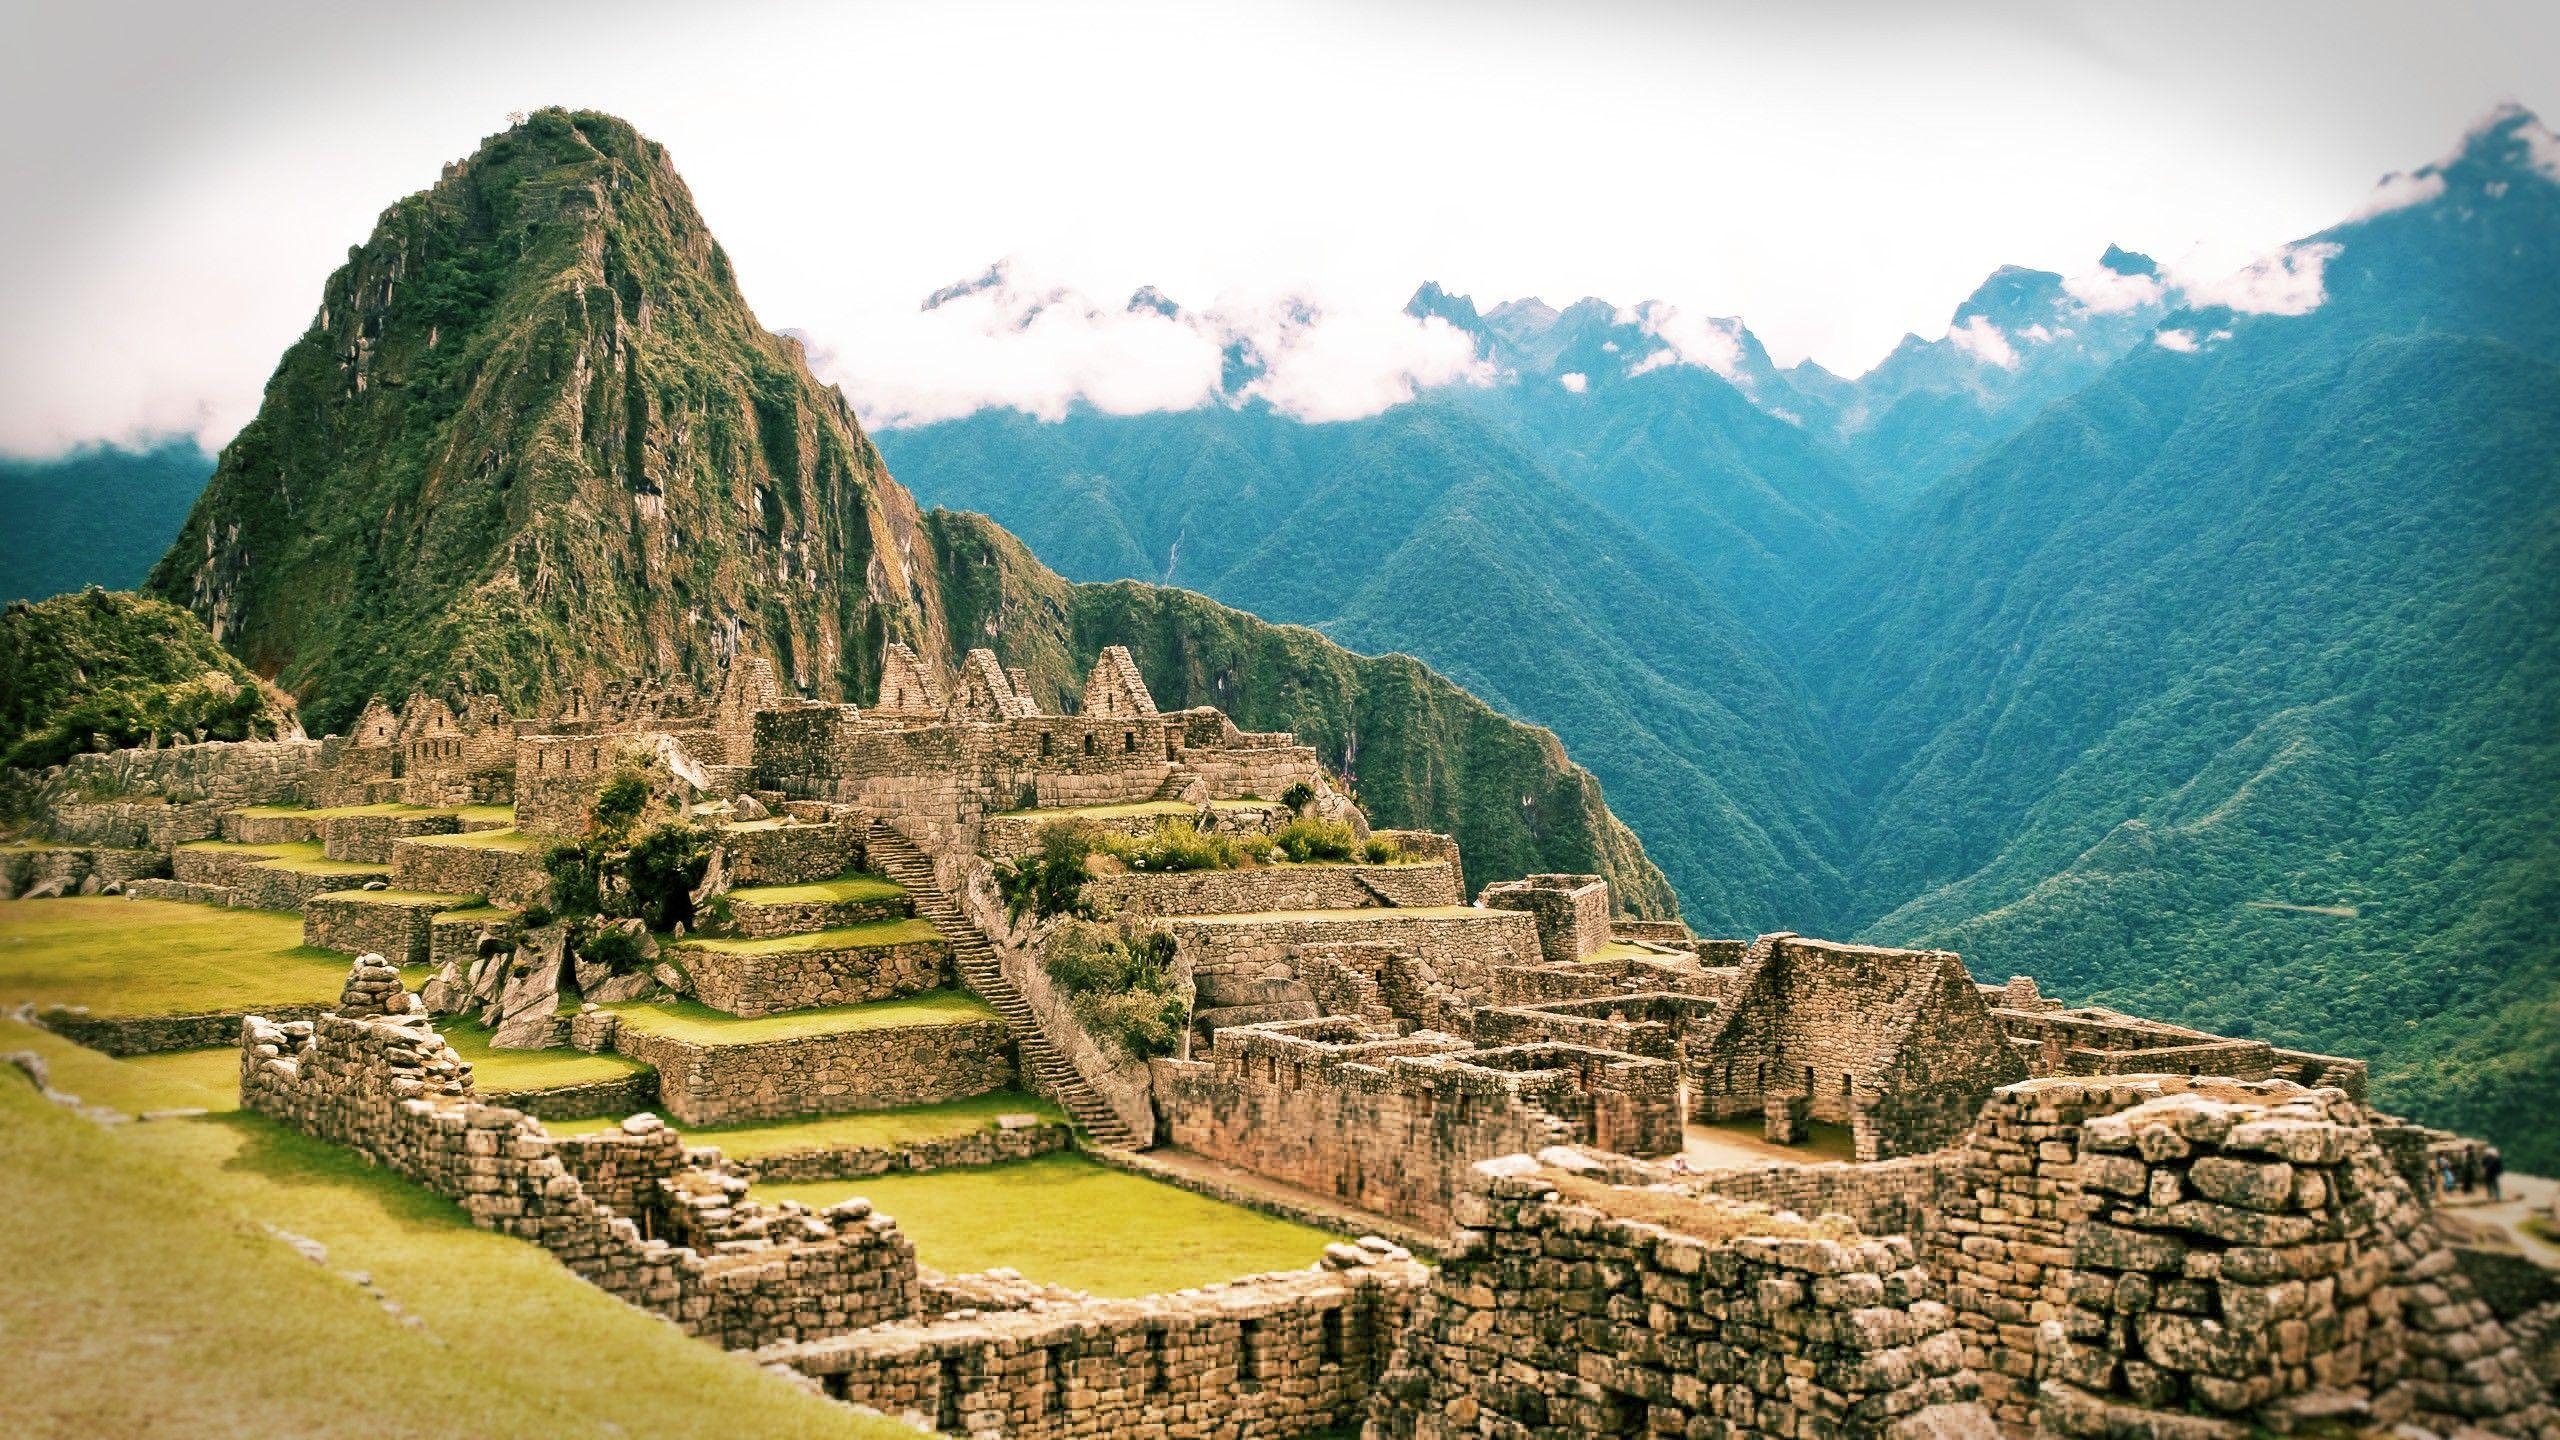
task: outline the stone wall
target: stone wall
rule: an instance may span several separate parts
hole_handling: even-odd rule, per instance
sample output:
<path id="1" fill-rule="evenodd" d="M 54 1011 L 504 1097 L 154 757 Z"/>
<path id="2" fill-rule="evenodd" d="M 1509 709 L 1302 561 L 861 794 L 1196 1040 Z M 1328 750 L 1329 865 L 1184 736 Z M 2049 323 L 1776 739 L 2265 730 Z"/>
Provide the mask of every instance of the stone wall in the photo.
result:
<path id="1" fill-rule="evenodd" d="M 186 842 L 214 838 L 220 833 L 229 805 L 223 802 L 170 803 L 155 797 L 94 803 L 64 802 L 53 805 L 38 828 L 50 837 L 67 843 L 165 851 Z"/>
<path id="2" fill-rule="evenodd" d="M 73 794 L 91 801 L 127 796 L 150 796 L 174 805 L 208 803 L 225 808 L 303 803 L 305 785 L 319 767 L 322 741 L 298 740 L 224 742 L 128 749 L 73 755 L 62 768 L 62 778 Z"/>
<path id="3" fill-rule="evenodd" d="M 468 902 L 446 894 L 419 898 L 403 892 L 352 892 L 321 893 L 304 902 L 304 944 L 351 954 L 378 953 L 400 966 L 429 963 L 433 958 L 433 916 Z"/>
<path id="4" fill-rule="evenodd" d="M 1336 1245 L 1326 1266 L 1132 1300 L 1054 1301 L 998 1311 L 965 1308 L 940 1319 L 765 1350 L 756 1358 L 812 1376 L 828 1394 L 948 1435 L 1024 1440 L 1147 1435 L 1179 1440 L 1292 1440 L 1356 1423 L 1427 1273 L 1399 1251 Z"/>
<path id="5" fill-rule="evenodd" d="M 588 1194 L 565 1155 L 593 1173 L 611 1168 L 598 1147 L 628 1144 L 632 1166 L 653 1179 L 665 1166 L 665 1143 L 653 1140 L 646 1119 L 632 1121 L 625 1141 L 587 1137 L 565 1148 L 523 1113 L 475 1100 L 465 1066 L 419 1014 L 328 1014 L 313 1022 L 281 1025 L 253 1017 L 241 1029 L 243 1107 L 304 1133 L 341 1144 L 459 1204 L 476 1225 L 540 1243 L 597 1286 L 732 1349 L 839 1334 L 915 1314 L 919 1295 L 912 1247 L 895 1225 L 856 1200 L 815 1214 L 794 1206 L 771 1211 L 737 1200 L 723 1177 L 687 1169 L 651 1187 L 637 1179 L 608 1191 L 636 1209 L 655 1188 L 655 1208 L 636 1216 L 607 1207 Z M 643 1224 L 708 1242 L 699 1248 L 644 1237 Z M 717 1205 L 686 1204 L 686 1195 L 718 1199 Z"/>
<path id="6" fill-rule="evenodd" d="M 1039 850 L 1042 830 L 1067 818 L 1108 834 L 1140 839 L 1176 822 L 1187 823 L 1203 833 L 1239 838 L 1274 833 L 1292 818 L 1289 810 L 1275 802 L 1265 805 L 1214 805 L 1171 811 L 1153 809 L 1124 814 L 1062 816 L 1054 812 L 1030 811 L 987 815 L 979 829 L 978 850 L 995 861 L 1018 860 Z"/>
<path id="7" fill-rule="evenodd" d="M 1904 1237 L 1864 1238 L 1849 1228 L 1791 1224 L 1739 1204 L 1620 1189 L 1568 1172 L 1544 1172 L 1524 1155 L 1481 1167 L 1458 1207 L 1459 1232 L 1379 1388 L 1366 1434 L 1377 1440 L 1600 1435 L 1767 1437 L 1939 1436 L 1943 1440 L 1997 1440 L 1936 1287 Z"/>
<path id="8" fill-rule="evenodd" d="M 754 822 L 720 827 L 718 837 L 724 872 L 731 886 L 794 885 L 831 879 L 863 868 L 867 815 L 850 815 L 827 823 Z"/>
<path id="9" fill-rule="evenodd" d="M 1541 954 L 1535 920 L 1525 913 L 1487 911 L 1456 915 L 1381 910 L 1321 919 L 1224 920 L 1213 918 L 1178 919 L 1167 926 L 1177 941 L 1177 958 L 1193 976 L 1295 974 L 1297 956 L 1304 950 L 1401 956 L 1428 972 L 1436 982 L 1484 1004 L 1496 998 L 1499 971 L 1537 962 Z"/>
<path id="10" fill-rule="evenodd" d="M 312 823 L 327 859 L 388 865 L 394 840 L 419 835 L 458 833 L 461 827 L 456 814 L 381 813 L 324 817 Z"/>
<path id="11" fill-rule="evenodd" d="M 1032 1158 L 1073 1148 L 1073 1129 L 1066 1124 L 1045 1122 L 1011 1127 L 988 1127 L 896 1146 L 831 1146 L 784 1151 L 728 1159 L 726 1168 L 760 1183 L 799 1183 L 988 1166 Z"/>
<path id="12" fill-rule="evenodd" d="M 99 1016 L 83 1007 L 59 1007 L 36 1011 L 35 1023 L 85 1048 L 118 1057 L 215 1048 L 237 1041 L 247 1011 L 198 1012 L 189 1014 L 134 1016 Z M 275 1020 L 309 1020 L 327 1011 L 325 1005 L 266 1007 L 262 1013 Z"/>
<path id="13" fill-rule="evenodd" d="M 616 1050 L 657 1070 L 662 1104 L 683 1125 L 714 1125 L 853 1112 L 941 1102 L 983 1094 L 1015 1083 L 1011 1041 L 1001 1021 L 988 1020 L 864 1029 L 739 1044 L 702 1045 L 621 1024 L 613 1042 Z"/>
<path id="14" fill-rule="evenodd" d="M 1442 907 L 1463 903 L 1455 873 L 1444 861 L 1407 864 L 1290 864 L 1176 873 L 1124 873 L 1096 876 L 1083 886 L 1083 898 L 1101 914 L 1125 913 L 1146 916 L 1221 914 L 1376 907 Z"/>
<path id="15" fill-rule="evenodd" d="M 1535 917 L 1544 958 L 1554 964 L 1575 962 L 1607 945 L 1610 939 L 1610 888 L 1598 875 L 1541 874 L 1486 886 L 1478 900 L 1489 908 L 1523 911 Z"/>
<path id="16" fill-rule="evenodd" d="M 1633 1152 L 1661 1153 L 1678 1147 L 1676 1068 L 1664 1062 L 1554 1045 L 1478 1051 L 1446 1035 L 1393 1036 L 1339 1018 L 1223 1029 L 1211 1059 L 1153 1061 L 1155 1096 L 1167 1143 L 1432 1230 L 1445 1226 L 1453 1198 L 1472 1163 L 1492 1156 L 1577 1141 Z"/>
<path id="17" fill-rule="evenodd" d="M 686 943 L 675 946 L 675 959 L 688 978 L 690 994 L 712 1008 L 740 1017 L 757 1017 L 804 1009 L 865 1003 L 949 987 L 954 983 L 951 945 L 937 938 L 896 944 L 758 951 L 722 948 L 716 943 Z"/>
<path id="18" fill-rule="evenodd" d="M 33 892 L 62 895 L 93 894 L 110 883 L 129 887 L 133 882 L 164 874 L 169 866 L 165 855 L 158 851 L 95 846 L 39 845 L 22 848 L 0 849 L 0 898 L 16 898 Z"/>
<path id="19" fill-rule="evenodd" d="M 550 880 L 537 851 L 514 850 L 493 846 L 438 842 L 430 838 L 395 840 L 392 853 L 390 884 L 398 889 L 434 893 L 483 896 L 492 901 L 515 907 L 548 901 Z"/>

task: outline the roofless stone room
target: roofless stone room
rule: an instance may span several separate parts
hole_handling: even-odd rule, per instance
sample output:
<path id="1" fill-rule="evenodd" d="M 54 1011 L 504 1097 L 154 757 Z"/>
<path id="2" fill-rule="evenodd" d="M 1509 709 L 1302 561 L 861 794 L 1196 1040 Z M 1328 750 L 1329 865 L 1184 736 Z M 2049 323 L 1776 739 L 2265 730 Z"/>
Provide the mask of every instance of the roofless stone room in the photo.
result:
<path id="1" fill-rule="evenodd" d="M 22 17 L 0 240 L 0 1216 L 0 1437 L 941 1437 L 998 1440 L 2560 1440 L 2560 522 L 2560 137 L 2560 25 L 2536 7 L 1674 7 L 651 6 L 346 10 L 293 0 L 114 4 Z"/>

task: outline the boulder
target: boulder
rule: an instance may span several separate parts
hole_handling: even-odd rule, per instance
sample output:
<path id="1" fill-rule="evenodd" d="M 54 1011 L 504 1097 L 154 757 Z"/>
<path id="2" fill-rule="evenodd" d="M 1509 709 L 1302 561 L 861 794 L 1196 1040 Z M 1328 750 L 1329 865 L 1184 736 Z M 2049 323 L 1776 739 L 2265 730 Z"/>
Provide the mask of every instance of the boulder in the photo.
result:
<path id="1" fill-rule="evenodd" d="M 494 1028 L 489 1045 L 494 1049 L 541 1049 L 550 1045 L 556 1028 L 560 982 L 568 962 L 566 929 L 552 926 L 528 936 L 511 964 L 491 967 L 504 978 L 494 1009 L 488 1016 Z"/>

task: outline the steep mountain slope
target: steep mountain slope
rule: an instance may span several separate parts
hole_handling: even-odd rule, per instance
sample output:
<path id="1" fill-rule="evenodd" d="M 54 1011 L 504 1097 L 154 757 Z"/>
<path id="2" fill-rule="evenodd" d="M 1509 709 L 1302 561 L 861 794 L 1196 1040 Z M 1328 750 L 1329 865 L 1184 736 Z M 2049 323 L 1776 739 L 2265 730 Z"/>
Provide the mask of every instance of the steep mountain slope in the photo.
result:
<path id="1" fill-rule="evenodd" d="M 1932 494 L 1833 600 L 1805 648 L 1865 813 L 1847 864 L 1879 938 L 1957 945 L 1991 976 L 2021 970 L 2143 1010 L 2378 1059 L 2385 1101 L 2500 1136 L 2523 1166 L 2560 1164 L 2560 1138 L 2543 1122 L 2560 1062 L 2560 884 L 2550 813 L 2560 771 L 2560 391 L 2560 191 L 2529 116 L 2507 115 L 2421 177 L 2441 195 L 2335 229 L 2296 248 L 2326 298 L 2306 315 L 2193 308 L 2167 317 L 2161 336 Z"/>
<path id="2" fill-rule="evenodd" d="M 203 738 L 229 740 L 267 738 L 296 730 L 292 706 L 225 653 L 197 618 L 164 602 L 95 588 L 35 602 L 13 601 L 0 611 L 0 766 L 34 769 L 52 765 L 102 742 L 109 748 Z"/>
<path id="3" fill-rule="evenodd" d="M 1115 642 L 1137 647 L 1167 702 L 1218 701 L 1235 686 L 1246 723 L 1308 721 L 1310 738 L 1364 776 L 1379 820 L 1459 832 L 1474 880 L 1549 869 L 1599 869 L 1643 912 L 1670 913 L 1670 888 L 1552 737 L 1501 718 L 1419 664 L 1364 661 L 1307 632 L 1286 632 L 1176 592 L 1071 590 L 992 526 L 926 517 L 887 471 L 839 393 L 811 378 L 796 344 L 761 329 L 664 151 L 609 116 L 548 110 L 493 139 L 429 191 L 399 203 L 331 281 L 314 327 L 284 355 L 259 416 L 233 443 L 151 586 L 195 609 L 234 652 L 301 695 L 317 729 L 339 729 L 369 695 L 466 684 L 525 706 L 573 684 L 647 676 L 708 682 L 740 647 L 760 649 L 804 694 L 866 695 L 891 639 L 936 655 L 986 643 L 1066 696 L 1069 664 Z M 962 625 L 945 614 L 952 595 L 974 597 Z"/>
<path id="4" fill-rule="evenodd" d="M 0 517 L 6 517 L 11 542 L 0 548 L 0 600 L 41 598 L 94 585 L 120 590 L 137 586 L 177 534 L 213 467 L 213 460 L 191 441 L 175 441 L 143 450 L 93 445 L 44 462 L 0 457 Z"/>
<path id="5" fill-rule="evenodd" d="M 926 516 L 955 636 L 999 638 L 1009 660 L 1026 667 L 1044 704 L 1058 704 L 1079 691 L 1086 671 L 1105 644 L 1130 645 L 1160 706 L 1215 705 L 1248 727 L 1293 730 L 1338 773 L 1352 777 L 1371 815 L 1397 824 L 1427 824 L 1459 837 L 1469 884 L 1554 868 L 1609 875 L 1620 901 L 1639 914 L 1673 915 L 1679 902 L 1634 835 L 1611 814 L 1590 774 L 1569 761 L 1552 733 L 1513 722 L 1408 656 L 1358 656 L 1303 627 L 1273 625 L 1185 590 L 1135 583 L 1069 584 L 1036 563 L 1018 541 L 982 516 L 935 509 Z"/>
<path id="6" fill-rule="evenodd" d="M 1366 421 L 1307 427 L 1251 410 L 1041 424 L 998 414 L 883 437 L 885 450 L 928 499 L 984 507 L 1040 544 L 1084 533 L 1092 575 L 1165 574 L 1270 620 L 1316 626 L 1353 649 L 1407 651 L 1512 715 L 1552 727 L 1601 780 L 1677 889 L 1693 923 L 1722 932 L 1817 924 L 1840 911 L 1841 884 L 1828 859 L 1837 798 L 1802 698 L 1705 585 L 1551 475 L 1501 431 L 1466 407 L 1436 402 L 1403 406 Z"/>
<path id="7" fill-rule="evenodd" d="M 259 415 L 228 448 L 178 543 L 151 576 L 151 591 L 196 610 L 233 649 L 301 695 L 320 727 L 341 725 L 372 695 L 454 677 L 518 703 L 592 677 L 650 671 L 708 679 L 742 640 L 762 646 L 797 683 L 828 695 L 861 688 L 884 638 L 944 649 L 935 586 L 910 568 L 924 545 L 914 504 L 892 483 L 840 397 L 810 379 L 794 344 L 758 327 L 665 152 L 609 116 L 545 111 L 493 140 L 428 191 L 396 204 L 328 284 L 313 326 L 282 358 Z"/>

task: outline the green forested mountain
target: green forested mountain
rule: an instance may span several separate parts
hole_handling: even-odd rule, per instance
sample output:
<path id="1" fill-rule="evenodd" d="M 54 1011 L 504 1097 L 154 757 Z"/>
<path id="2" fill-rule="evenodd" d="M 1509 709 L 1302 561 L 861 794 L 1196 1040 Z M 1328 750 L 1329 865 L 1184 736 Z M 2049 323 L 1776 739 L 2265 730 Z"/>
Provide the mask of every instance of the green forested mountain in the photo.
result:
<path id="1" fill-rule="evenodd" d="M 137 586 L 176 536 L 213 467 L 213 460 L 190 439 L 139 449 L 92 445 L 43 462 L 0 457 L 0 517 L 5 517 L 10 542 L 0 546 L 0 600 L 44 598 L 94 585 L 121 590 Z"/>
<path id="2" fill-rule="evenodd" d="M 1797 654 L 1818 687 L 1859 808 L 1845 862 L 1876 938 L 1955 945 L 1986 975 L 2033 972 L 2062 992 L 2299 1045 L 2374 1056 L 2386 1101 L 2501 1136 L 2527 1167 L 2560 1163 L 2546 1107 L 2560 1092 L 2560 866 L 2553 825 L 2560 759 L 2560 192 L 2509 115 L 2433 174 L 2443 195 L 2314 237 L 2326 256 L 2326 302 L 2305 316 L 2185 310 L 2105 377 L 1933 492 L 1821 610 Z"/>
<path id="3" fill-rule="evenodd" d="M 1724 932 L 1841 916 L 1830 765 L 1809 722 L 1805 698 L 1703 582 L 1564 483 L 1478 408 L 1446 401 L 1403 406 L 1369 420 L 1309 427 L 1252 408 L 1045 424 L 999 412 L 883 438 L 886 454 L 927 499 L 983 507 L 1077 577 L 1167 576 L 1270 620 L 1311 625 L 1355 650 L 1409 652 L 1508 713 L 1551 727 L 1597 775 L 1672 882 L 1693 922 Z"/>
<path id="4" fill-rule="evenodd" d="M 228 740 L 271 737 L 294 728 L 292 708 L 218 645 L 199 619 L 162 601 L 92 588 L 39 601 L 12 600 L 0 612 L 0 766 L 33 769 L 56 765 L 79 751 L 206 738 Z"/>
<path id="5" fill-rule="evenodd" d="M 1632 907 L 1667 914 L 1674 902 L 1660 874 L 1553 739 L 1497 714 L 1419 664 L 1354 658 L 1324 640 L 1152 587 L 1071 590 L 992 526 L 924 513 L 886 470 L 840 394 L 810 377 L 797 344 L 760 327 L 665 151 L 611 116 L 547 110 L 493 139 L 429 190 L 397 203 L 329 283 L 312 326 L 279 363 L 259 415 L 228 448 L 181 536 L 151 575 L 152 592 L 191 608 L 233 652 L 298 695 L 318 730 L 341 728 L 372 694 L 463 685 L 531 706 L 573 684 L 646 675 L 709 682 L 740 648 L 759 648 L 801 692 L 831 698 L 868 694 L 889 640 L 945 655 L 985 643 L 1065 696 L 1069 664 L 1112 642 L 1135 646 L 1167 701 L 1227 703 L 1245 723 L 1302 723 L 1333 764 L 1356 772 L 1379 820 L 1458 832 L 1473 881 L 1550 868 L 1608 873 Z"/>

